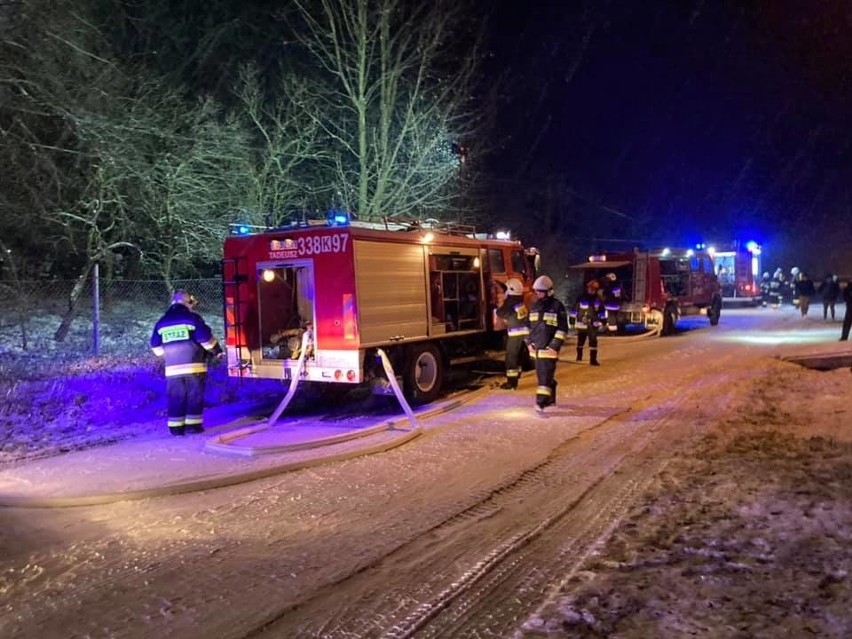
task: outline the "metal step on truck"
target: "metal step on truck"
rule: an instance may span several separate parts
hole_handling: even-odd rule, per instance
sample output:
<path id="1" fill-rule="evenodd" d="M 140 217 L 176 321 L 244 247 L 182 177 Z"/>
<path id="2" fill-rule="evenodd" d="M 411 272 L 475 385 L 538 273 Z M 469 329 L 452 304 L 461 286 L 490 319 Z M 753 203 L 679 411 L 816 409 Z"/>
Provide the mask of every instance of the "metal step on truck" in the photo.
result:
<path id="1" fill-rule="evenodd" d="M 448 368 L 480 356 L 488 349 L 501 349 L 505 333 L 492 323 L 500 287 L 510 278 L 520 279 L 529 298 L 538 258 L 536 250 L 527 250 L 517 241 L 483 235 L 464 225 L 389 219 L 377 224 L 351 223 L 346 215 L 331 215 L 325 220 L 303 222 L 297 225 L 254 232 L 250 227 L 236 227 L 224 243 L 223 274 L 225 341 L 229 375 L 242 378 L 294 379 L 341 389 L 360 384 L 382 385 L 389 383 L 380 355 L 385 353 L 409 403 L 427 403 L 437 398 Z"/>

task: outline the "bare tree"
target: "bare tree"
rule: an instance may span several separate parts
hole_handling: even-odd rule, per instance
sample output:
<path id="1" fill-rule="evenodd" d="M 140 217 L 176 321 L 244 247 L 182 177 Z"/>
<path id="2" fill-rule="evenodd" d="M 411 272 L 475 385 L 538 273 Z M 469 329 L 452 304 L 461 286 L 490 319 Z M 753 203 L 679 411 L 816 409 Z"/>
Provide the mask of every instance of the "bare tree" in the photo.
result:
<path id="1" fill-rule="evenodd" d="M 29 344 L 28 333 L 28 326 L 30 299 L 27 285 L 21 278 L 18 262 L 19 258 L 0 238 L 0 291 L 4 298 L 13 300 L 11 306 L 20 330 L 22 349 L 26 350 Z"/>
<path id="2" fill-rule="evenodd" d="M 55 341 L 64 341 L 77 314 L 79 302 L 90 274 L 95 264 L 110 257 L 111 253 L 122 248 L 139 249 L 131 242 L 110 239 L 116 228 L 117 221 L 115 216 L 103 215 L 108 209 L 109 203 L 97 199 L 82 206 L 79 212 L 61 211 L 56 214 L 58 218 L 66 220 L 69 229 L 75 229 L 75 232 L 83 231 L 86 239 L 85 261 L 76 280 L 69 297 L 67 309 L 54 335 Z"/>
<path id="3" fill-rule="evenodd" d="M 277 215 L 289 209 L 308 209 L 316 206 L 320 200 L 327 199 L 331 186 L 318 177 L 320 163 L 328 160 L 329 152 L 322 147 L 316 120 L 308 116 L 304 105 L 310 100 L 306 80 L 293 73 L 287 73 L 276 88 L 276 97 L 267 96 L 262 89 L 258 70 L 252 66 L 244 66 L 240 71 L 237 93 L 241 107 L 240 114 L 253 147 L 251 167 L 240 177 L 247 182 L 244 221 L 261 224 L 271 213 Z"/>
<path id="4" fill-rule="evenodd" d="M 294 30 L 297 40 L 309 51 L 319 68 L 310 98 L 303 103 L 321 131 L 331 156 L 334 186 L 342 205 L 352 208 L 363 218 L 385 214 L 429 213 L 438 216 L 449 208 L 458 195 L 460 157 L 452 152 L 475 134 L 476 120 L 469 105 L 477 64 L 476 38 L 459 28 L 467 23 L 464 3 L 441 0 L 424 3 L 412 3 L 399 0 L 295 0 L 304 28 Z"/>
<path id="5" fill-rule="evenodd" d="M 224 114 L 219 106 L 208 97 L 190 105 L 178 91 L 153 80 L 138 88 L 135 94 L 120 99 L 121 111 L 104 117 L 92 113 L 81 119 L 81 133 L 100 158 L 99 171 L 100 185 L 114 194 L 113 204 L 124 211 L 124 218 L 131 227 L 129 233 L 142 247 L 146 269 L 169 282 L 193 271 L 196 265 L 215 263 L 221 258 L 221 245 L 229 223 L 245 198 L 245 176 L 250 168 L 250 148 L 242 126 L 235 117 Z"/>

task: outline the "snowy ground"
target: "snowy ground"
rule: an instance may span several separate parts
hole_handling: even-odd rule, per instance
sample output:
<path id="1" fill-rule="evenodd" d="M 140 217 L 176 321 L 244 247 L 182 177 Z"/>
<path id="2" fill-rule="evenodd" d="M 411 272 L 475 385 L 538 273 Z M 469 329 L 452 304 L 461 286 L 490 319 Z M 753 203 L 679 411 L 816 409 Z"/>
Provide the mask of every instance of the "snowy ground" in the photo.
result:
<path id="1" fill-rule="evenodd" d="M 852 637 L 852 376 L 847 368 L 822 373 L 780 363 L 742 392 L 735 405 L 722 407 L 710 435 L 686 455 L 672 460 L 650 493 L 636 506 L 607 543 L 526 628 L 525 636 L 572 637 Z"/>
<path id="2" fill-rule="evenodd" d="M 580 570 L 568 578 L 523 625 L 518 634 L 525 637 L 806 637 L 852 637 L 852 410 L 850 369 L 821 372 L 751 354 L 746 357 L 760 374 L 723 394 L 729 400 L 715 405 L 712 397 L 696 411 L 696 419 L 707 420 L 706 437 L 671 459 L 650 490 Z M 1 424 L 0 467 L 12 467 L 33 459 L 135 437 L 162 437 L 164 429 L 163 383 L 156 362 L 143 350 L 133 358 L 108 357 L 80 362 L 54 352 L 46 363 L 10 347 L 6 347 L 0 367 Z M 208 406 L 267 401 L 271 387 L 236 388 L 218 367 L 211 372 Z M 5 566 L 0 592 L 22 597 L 20 581 L 33 567 L 18 565 L 18 556 Z M 2 608 L 0 628 L 15 629 L 12 609 Z M 824 335 L 817 349 L 850 351 Z M 10 540 L 16 529 L 7 527 L 0 539 L 0 546 L 19 547 Z M 609 361 L 604 343 L 604 373 L 623 364 Z M 789 313 L 782 328 L 803 322 Z M 808 326 L 822 328 L 822 318 L 810 318 Z M 92 636 L 112 636 L 116 633 L 104 629 Z M 587 390 L 600 393 L 601 380 Z M 687 363 L 669 371 L 677 376 Z M 578 385 L 575 400 L 585 391 Z M 141 327 L 139 340 L 148 340 Z M 779 330 L 777 344 L 785 340 Z"/>
<path id="3" fill-rule="evenodd" d="M 27 350 L 21 349 L 19 330 L 15 325 L 0 327 L 0 410 L 0 467 L 71 451 L 136 438 L 161 436 L 165 431 L 164 384 L 162 362 L 153 355 L 147 345 L 156 316 L 126 320 L 119 326 L 106 326 L 102 332 L 102 357 L 85 357 L 91 350 L 91 324 L 78 319 L 66 343 L 58 344 L 51 338 L 60 319 L 57 315 L 30 319 Z M 254 380 L 249 384 L 238 384 L 229 379 L 223 362 L 212 362 L 206 388 L 206 405 L 213 409 L 238 403 L 247 409 L 273 401 L 283 395 L 281 382 Z"/>

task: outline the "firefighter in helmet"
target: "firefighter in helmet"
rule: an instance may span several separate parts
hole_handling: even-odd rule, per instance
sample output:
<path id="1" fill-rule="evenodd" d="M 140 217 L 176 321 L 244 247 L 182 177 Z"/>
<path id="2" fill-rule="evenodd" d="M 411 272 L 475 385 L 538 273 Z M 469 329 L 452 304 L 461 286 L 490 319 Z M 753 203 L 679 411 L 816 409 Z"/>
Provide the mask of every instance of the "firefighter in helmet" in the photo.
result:
<path id="1" fill-rule="evenodd" d="M 798 296 L 796 288 L 796 283 L 799 281 L 800 269 L 795 266 L 791 268 L 789 280 L 788 278 L 786 289 L 783 294 L 784 300 L 797 306 L 798 306 Z"/>
<path id="2" fill-rule="evenodd" d="M 576 356 L 576 361 L 581 362 L 583 358 L 584 345 L 588 339 L 591 366 L 599 366 L 598 357 L 598 331 L 605 326 L 607 314 L 604 298 L 604 292 L 598 280 L 592 279 L 586 285 L 585 292 L 580 295 L 571 311 L 571 315 L 575 318 L 575 326 L 578 333 Z"/>
<path id="3" fill-rule="evenodd" d="M 507 340 L 505 354 L 505 370 L 506 380 L 499 388 L 506 390 L 513 390 L 517 388 L 521 371 L 521 356 L 525 337 L 529 335 L 528 316 L 528 310 L 524 302 L 523 293 L 523 285 L 520 280 L 513 278 L 506 283 L 506 290 L 505 297 L 501 305 L 495 311 L 497 316 L 505 322 L 507 330 Z"/>
<path id="4" fill-rule="evenodd" d="M 779 267 L 774 272 L 769 286 L 770 288 L 770 297 L 769 301 L 773 309 L 778 309 L 781 304 L 784 293 L 787 287 L 787 283 L 782 269 Z"/>
<path id="5" fill-rule="evenodd" d="M 568 326 L 566 307 L 556 298 L 552 280 L 547 276 L 539 276 L 532 285 L 537 298 L 530 309 L 529 318 L 530 333 L 524 339 L 531 357 L 534 357 L 537 378 L 536 401 L 536 410 L 542 413 L 547 406 L 555 405 L 557 383 L 554 378 L 558 356 L 567 334 Z"/>
<path id="6" fill-rule="evenodd" d="M 178 290 L 173 295 L 170 306 L 155 325 L 150 341 L 151 348 L 155 355 L 165 359 L 168 427 L 172 435 L 181 436 L 187 433 L 200 433 L 204 431 L 202 419 L 205 381 L 207 372 L 207 357 L 211 355 L 220 358 L 223 352 L 211 329 L 196 311 L 197 299 L 186 291 Z"/>
<path id="7" fill-rule="evenodd" d="M 761 301 L 763 307 L 767 307 L 770 299 L 771 289 L 771 283 L 772 279 L 770 273 L 767 271 L 762 274 L 762 278 L 760 284 Z"/>

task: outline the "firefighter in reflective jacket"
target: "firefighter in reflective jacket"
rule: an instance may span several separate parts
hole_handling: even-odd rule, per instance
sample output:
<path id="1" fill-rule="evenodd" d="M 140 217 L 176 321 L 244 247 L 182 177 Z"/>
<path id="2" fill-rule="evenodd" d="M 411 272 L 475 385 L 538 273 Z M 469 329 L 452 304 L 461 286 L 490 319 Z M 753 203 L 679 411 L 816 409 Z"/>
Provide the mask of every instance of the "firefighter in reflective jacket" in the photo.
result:
<path id="1" fill-rule="evenodd" d="M 529 335 L 528 316 L 528 311 L 523 298 L 523 285 L 518 279 L 512 278 L 506 283 L 506 296 L 502 304 L 496 310 L 496 315 L 505 322 L 507 330 L 507 339 L 505 355 L 505 370 L 506 380 L 499 388 L 506 390 L 513 390 L 517 388 L 521 371 L 521 356 L 525 338 Z"/>
<path id="2" fill-rule="evenodd" d="M 199 314 L 194 311 L 197 304 L 196 298 L 185 291 L 175 291 L 171 305 L 155 325 L 150 341 L 150 345 L 155 355 L 164 358 L 167 394 L 168 427 L 172 435 L 181 436 L 187 433 L 200 433 L 204 431 L 202 418 L 205 380 L 207 371 L 207 358 L 209 354 L 220 358 L 223 352 L 211 329 Z"/>
<path id="3" fill-rule="evenodd" d="M 577 300 L 570 314 L 575 318 L 575 326 L 578 332 L 576 356 L 576 361 L 582 361 L 584 346 L 587 340 L 589 344 L 590 358 L 590 365 L 599 367 L 598 356 L 598 331 L 606 324 L 607 310 L 602 294 L 600 283 L 596 280 L 590 280 L 586 285 L 586 291 Z"/>
<path id="4" fill-rule="evenodd" d="M 530 309 L 529 318 L 530 333 L 525 339 L 530 355 L 534 358 L 537 378 L 536 401 L 536 410 L 542 413 L 547 406 L 555 405 L 557 384 L 554 378 L 558 356 L 567 334 L 568 328 L 567 313 L 565 307 L 554 295 L 553 282 L 548 276 L 540 276 L 533 284 L 536 300 Z"/>

